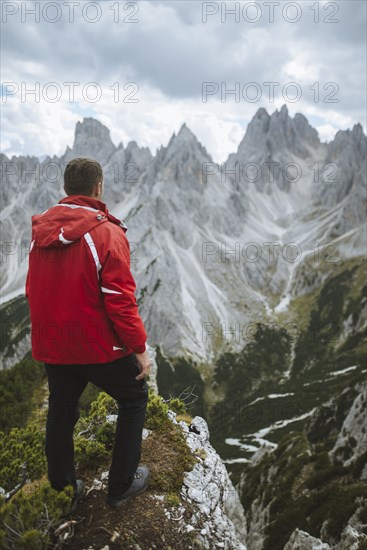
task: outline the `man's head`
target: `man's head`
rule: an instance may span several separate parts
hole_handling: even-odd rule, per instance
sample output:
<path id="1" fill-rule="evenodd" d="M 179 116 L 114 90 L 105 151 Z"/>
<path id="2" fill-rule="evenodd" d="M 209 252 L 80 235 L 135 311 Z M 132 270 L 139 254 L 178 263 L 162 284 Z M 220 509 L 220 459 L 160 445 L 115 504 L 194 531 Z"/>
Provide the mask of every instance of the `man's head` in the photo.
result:
<path id="1" fill-rule="evenodd" d="M 79 157 L 71 160 L 67 165 L 64 174 L 64 190 L 67 195 L 75 195 L 75 194 L 88 196 L 93 198 L 100 199 L 102 195 L 103 181 L 103 173 L 101 165 L 95 160 L 83 157 Z"/>

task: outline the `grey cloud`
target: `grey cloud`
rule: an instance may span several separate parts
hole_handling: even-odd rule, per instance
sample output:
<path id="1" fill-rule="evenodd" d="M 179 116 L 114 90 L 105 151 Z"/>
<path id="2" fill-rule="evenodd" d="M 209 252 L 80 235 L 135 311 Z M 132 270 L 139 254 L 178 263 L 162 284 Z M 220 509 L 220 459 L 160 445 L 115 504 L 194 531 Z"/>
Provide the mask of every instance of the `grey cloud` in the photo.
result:
<path id="1" fill-rule="evenodd" d="M 319 64 L 321 68 L 320 85 L 332 80 L 340 86 L 337 104 L 322 104 L 323 111 L 335 110 L 362 123 L 365 116 L 366 63 L 364 50 L 365 40 L 366 3 L 358 1 L 338 2 L 339 10 L 336 16 L 341 21 L 335 24 L 315 23 L 310 7 L 315 2 L 299 1 L 305 16 L 296 24 L 287 23 L 277 15 L 275 23 L 270 23 L 265 15 L 257 24 L 235 23 L 232 17 L 223 25 L 218 14 L 203 25 L 201 17 L 202 3 L 178 0 L 139 1 L 139 24 L 112 23 L 113 14 L 108 8 L 115 2 L 100 0 L 104 17 L 96 24 L 87 23 L 80 18 L 70 24 L 65 11 L 62 19 L 57 24 L 22 22 L 12 17 L 3 27 L 3 58 L 7 60 L 8 73 L 20 80 L 38 81 L 44 79 L 61 83 L 71 81 L 86 83 L 92 81 L 109 86 L 115 82 L 135 81 L 140 85 L 142 97 L 146 88 L 158 89 L 169 99 L 195 99 L 201 109 L 201 89 L 203 81 L 225 82 L 230 89 L 234 83 L 258 82 L 261 86 L 266 81 L 279 81 L 283 84 L 287 77 L 284 69 L 296 50 L 302 51 L 311 65 Z M 302 113 L 305 105 L 312 106 L 314 99 L 308 84 L 303 89 L 303 102 L 297 110 Z M 39 74 L 26 73 L 24 62 L 40 64 L 43 71 Z M 272 106 L 264 99 L 253 107 Z M 320 9 L 322 17 L 331 12 Z M 259 33 L 252 43 L 254 30 Z M 6 67 L 2 74 L 8 78 Z"/>

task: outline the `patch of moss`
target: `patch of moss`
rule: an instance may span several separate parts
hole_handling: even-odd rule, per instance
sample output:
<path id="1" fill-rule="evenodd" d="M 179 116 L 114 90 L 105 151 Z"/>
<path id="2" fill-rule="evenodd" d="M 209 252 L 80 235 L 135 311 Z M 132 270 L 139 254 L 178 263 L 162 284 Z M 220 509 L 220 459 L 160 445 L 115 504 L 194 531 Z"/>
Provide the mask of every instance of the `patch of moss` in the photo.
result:
<path id="1" fill-rule="evenodd" d="M 177 494 L 173 493 L 169 493 L 165 495 L 165 503 L 167 507 L 173 507 L 177 506 L 181 504 L 181 500 Z"/>
<path id="2" fill-rule="evenodd" d="M 169 422 L 169 424 L 162 426 L 159 431 L 154 431 L 146 441 L 146 448 L 149 449 L 149 464 L 152 474 L 150 484 L 151 489 L 158 492 L 168 494 L 175 494 L 179 496 L 185 473 L 191 471 L 197 461 L 187 444 L 186 439 L 179 426 Z"/>
<path id="3" fill-rule="evenodd" d="M 202 448 L 200 448 L 195 451 L 195 455 L 203 460 L 205 460 L 206 456 L 207 456 L 205 450 Z"/>
<path id="4" fill-rule="evenodd" d="M 187 414 L 180 414 L 176 416 L 176 419 L 178 422 L 182 421 L 189 425 L 190 423 L 191 425 L 192 419 L 193 418 L 191 415 Z"/>

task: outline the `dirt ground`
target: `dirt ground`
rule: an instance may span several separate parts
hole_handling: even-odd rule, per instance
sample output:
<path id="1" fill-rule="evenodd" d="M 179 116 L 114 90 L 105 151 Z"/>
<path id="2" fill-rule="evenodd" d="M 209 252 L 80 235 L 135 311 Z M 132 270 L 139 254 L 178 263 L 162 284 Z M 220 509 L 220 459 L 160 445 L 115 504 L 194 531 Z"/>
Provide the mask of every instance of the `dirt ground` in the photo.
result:
<path id="1" fill-rule="evenodd" d="M 177 486 L 177 476 L 176 469 L 180 451 L 173 446 L 169 437 L 153 432 L 142 444 L 141 464 L 146 464 L 150 469 L 151 475 L 148 489 L 143 493 L 129 500 L 118 509 L 114 509 L 106 503 L 106 482 L 101 490 L 94 489 L 88 493 L 73 515 L 65 517 L 65 522 L 71 520 L 77 522 L 66 527 L 64 532 L 69 534 L 64 544 L 58 546 L 58 548 L 73 550 L 101 550 L 107 545 L 110 550 L 149 550 L 153 549 L 170 550 L 188 550 L 193 547 L 192 536 L 182 531 L 182 521 L 189 524 L 193 510 L 186 502 L 182 503 L 186 509 L 181 514 L 177 506 L 169 507 L 163 500 L 155 497 L 159 495 L 164 496 Z M 80 472 L 80 476 L 84 481 L 88 490 L 92 485 L 94 478 L 101 479 L 101 473 L 109 468 L 108 462 L 97 470 Z M 168 518 L 165 514 L 165 508 L 171 511 L 172 517 Z M 176 520 L 179 514 L 181 521 Z"/>

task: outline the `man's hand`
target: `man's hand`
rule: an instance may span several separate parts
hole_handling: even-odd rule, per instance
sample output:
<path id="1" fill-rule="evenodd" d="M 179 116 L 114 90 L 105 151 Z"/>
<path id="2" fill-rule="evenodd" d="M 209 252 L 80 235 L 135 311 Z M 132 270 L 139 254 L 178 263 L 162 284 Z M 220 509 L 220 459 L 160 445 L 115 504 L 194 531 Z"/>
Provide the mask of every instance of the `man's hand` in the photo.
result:
<path id="1" fill-rule="evenodd" d="M 147 351 L 143 352 L 145 353 L 139 354 L 135 354 L 139 363 L 140 373 L 136 378 L 135 376 L 136 380 L 140 380 L 144 378 L 149 375 L 151 363 Z"/>

